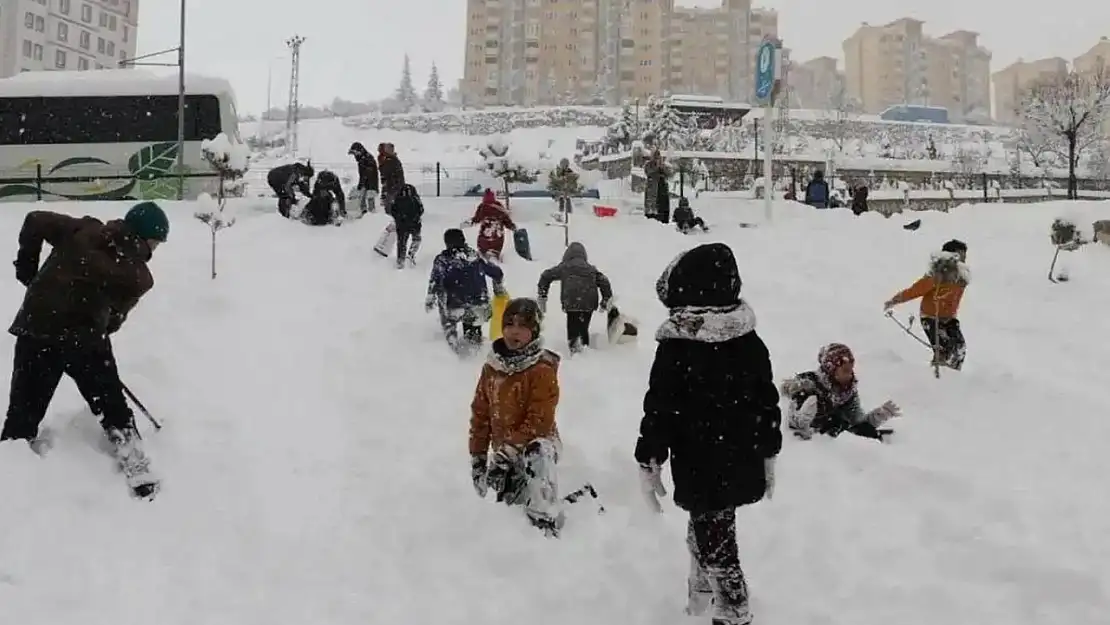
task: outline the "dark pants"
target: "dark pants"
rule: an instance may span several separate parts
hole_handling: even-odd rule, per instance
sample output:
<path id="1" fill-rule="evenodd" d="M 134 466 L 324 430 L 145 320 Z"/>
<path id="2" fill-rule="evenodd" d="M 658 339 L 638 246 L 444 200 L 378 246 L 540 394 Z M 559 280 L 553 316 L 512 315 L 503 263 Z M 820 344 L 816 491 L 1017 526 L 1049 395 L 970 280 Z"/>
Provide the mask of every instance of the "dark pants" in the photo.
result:
<path id="1" fill-rule="evenodd" d="M 590 344 L 589 331 L 593 313 L 592 311 L 579 312 L 577 311 L 566 311 L 567 323 L 567 334 L 568 342 L 572 351 L 579 351 Z"/>
<path id="2" fill-rule="evenodd" d="M 16 341 L 9 404 L 0 440 L 15 439 L 33 440 L 38 434 L 39 427 L 45 416 L 63 373 L 70 376 L 94 413 L 103 413 L 101 424 L 105 429 L 132 427 L 134 416 L 125 399 L 110 343 L 106 340 L 79 345 L 68 342 L 20 336 Z"/>
<path id="3" fill-rule="evenodd" d="M 295 195 L 284 185 L 269 184 L 271 188 L 278 198 L 278 207 L 279 213 L 284 217 L 289 218 L 291 209 L 296 203 Z"/>
<path id="4" fill-rule="evenodd" d="M 748 625 L 751 621 L 748 602 L 748 589 L 739 559 L 736 532 L 736 517 L 734 509 L 692 514 L 688 523 L 687 542 L 691 563 L 688 581 L 688 612 L 696 616 L 713 604 L 713 624 L 730 625 Z"/>
<path id="5" fill-rule="evenodd" d="M 954 318 L 939 319 L 931 317 L 921 317 L 921 324 L 931 344 L 937 347 L 936 359 L 941 364 L 956 370 L 961 368 L 966 356 L 966 343 L 958 319 Z"/>
<path id="6" fill-rule="evenodd" d="M 559 444 L 550 439 L 538 439 L 530 442 L 520 453 L 510 448 L 501 449 L 491 455 L 487 480 L 491 489 L 495 492 L 497 501 L 512 506 L 523 506 L 529 521 L 550 536 L 557 536 L 564 523 L 564 516 L 560 508 L 556 470 L 559 454 Z"/>
<path id="7" fill-rule="evenodd" d="M 415 255 L 419 250 L 422 242 L 421 231 L 421 224 L 414 227 L 403 229 L 398 227 L 396 232 L 397 260 L 397 266 L 402 268 L 406 259 L 415 264 Z"/>

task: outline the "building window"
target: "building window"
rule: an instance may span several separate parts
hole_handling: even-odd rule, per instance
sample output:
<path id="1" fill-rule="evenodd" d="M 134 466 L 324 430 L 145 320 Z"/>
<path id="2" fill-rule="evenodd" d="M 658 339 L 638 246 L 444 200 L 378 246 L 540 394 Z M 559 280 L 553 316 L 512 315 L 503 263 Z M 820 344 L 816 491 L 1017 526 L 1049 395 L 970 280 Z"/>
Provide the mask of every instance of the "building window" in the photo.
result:
<path id="1" fill-rule="evenodd" d="M 34 29 L 35 17 L 33 13 L 27 12 L 25 15 L 25 27 L 29 29 Z"/>
<path id="2" fill-rule="evenodd" d="M 55 57 L 55 67 L 59 69 L 66 69 L 66 52 L 62 50 L 57 50 Z"/>
<path id="3" fill-rule="evenodd" d="M 35 16 L 35 30 L 40 33 L 45 32 L 45 20 L 43 16 Z"/>
<path id="4" fill-rule="evenodd" d="M 117 27 L 117 17 L 114 15 L 109 15 L 109 30 L 116 31 Z"/>
<path id="5" fill-rule="evenodd" d="M 84 71 L 89 69 L 89 62 L 87 58 L 83 57 L 78 57 L 78 70 Z"/>
<path id="6" fill-rule="evenodd" d="M 122 30 L 122 39 L 125 43 L 129 41 L 129 26 L 124 23 Z"/>
<path id="7" fill-rule="evenodd" d="M 79 39 L 79 44 L 81 48 L 88 50 L 90 46 L 91 37 L 89 31 L 81 31 Z"/>
<path id="8" fill-rule="evenodd" d="M 106 54 L 106 42 L 104 38 L 98 36 L 98 42 L 97 49 L 98 53 L 102 54 Z"/>
<path id="9" fill-rule="evenodd" d="M 107 44 L 106 55 L 115 57 L 115 43 L 110 40 Z"/>
<path id="10" fill-rule="evenodd" d="M 59 22 L 57 26 L 57 36 L 59 41 L 64 42 L 68 42 L 68 24 L 64 22 Z"/>
<path id="11" fill-rule="evenodd" d="M 108 14 L 102 11 L 99 15 L 99 26 L 105 29 L 108 25 Z"/>
<path id="12" fill-rule="evenodd" d="M 92 7 L 87 4 L 83 4 L 81 11 L 81 20 L 85 23 L 92 23 Z"/>
<path id="13" fill-rule="evenodd" d="M 44 47 L 40 44 L 34 44 L 33 49 L 33 59 L 39 61 L 43 61 Z"/>
<path id="14" fill-rule="evenodd" d="M 71 12 L 71 0 L 59 0 L 59 10 L 62 14 L 67 15 Z"/>
<path id="15" fill-rule="evenodd" d="M 28 40 L 23 40 L 22 45 L 23 56 L 28 57 L 26 58 L 31 58 L 32 54 L 32 42 Z"/>

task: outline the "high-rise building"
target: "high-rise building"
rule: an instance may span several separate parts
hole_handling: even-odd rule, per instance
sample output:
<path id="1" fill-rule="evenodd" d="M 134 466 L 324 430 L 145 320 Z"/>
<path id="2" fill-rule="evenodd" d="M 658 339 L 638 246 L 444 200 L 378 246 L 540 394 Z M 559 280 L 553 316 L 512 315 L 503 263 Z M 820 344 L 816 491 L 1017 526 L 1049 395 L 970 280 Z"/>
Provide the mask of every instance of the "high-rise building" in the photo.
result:
<path id="1" fill-rule="evenodd" d="M 1018 122 L 1018 112 L 1023 98 L 1030 89 L 1039 82 L 1051 80 L 1068 72 L 1068 65 L 1066 59 L 1053 57 L 1029 62 L 1020 59 L 1007 67 L 993 74 L 992 79 L 994 87 L 994 118 L 998 123 L 1011 124 Z"/>
<path id="2" fill-rule="evenodd" d="M 978 45 L 977 34 L 967 31 L 957 31 L 939 38 L 924 35 L 922 21 L 910 18 L 903 18 L 881 26 L 863 25 L 842 44 L 845 57 L 845 77 L 848 93 L 859 102 L 866 113 L 876 114 L 893 105 L 908 104 L 945 107 L 952 121 L 985 121 L 989 119 L 990 101 L 989 76 L 990 52 Z"/>
<path id="3" fill-rule="evenodd" d="M 777 12 L 751 8 L 750 0 L 724 0 L 718 9 L 677 8 L 672 0 L 467 0 L 467 29 L 463 94 L 466 105 L 593 103 L 613 104 L 670 92 L 715 95 L 732 100 L 749 100 L 755 52 L 765 35 L 777 36 Z"/>
<path id="4" fill-rule="evenodd" d="M 120 61 L 135 57 L 137 34 L 138 0 L 8 0 L 0 5 L 0 78 L 26 71 L 55 70 L 92 70 L 118 67 Z"/>
<path id="5" fill-rule="evenodd" d="M 843 73 L 838 69 L 839 59 L 825 56 L 798 63 L 790 63 L 788 81 L 794 99 L 791 105 L 796 108 L 854 111 L 856 107 L 847 96 Z"/>

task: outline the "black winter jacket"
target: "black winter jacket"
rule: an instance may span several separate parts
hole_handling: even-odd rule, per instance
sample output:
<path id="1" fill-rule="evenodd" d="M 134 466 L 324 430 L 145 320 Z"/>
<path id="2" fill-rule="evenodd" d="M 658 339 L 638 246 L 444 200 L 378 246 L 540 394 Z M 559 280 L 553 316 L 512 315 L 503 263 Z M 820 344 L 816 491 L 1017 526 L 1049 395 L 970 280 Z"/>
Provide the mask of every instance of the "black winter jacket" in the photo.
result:
<path id="1" fill-rule="evenodd" d="M 390 213 L 394 220 L 398 232 L 420 233 L 424 208 L 421 199 L 413 186 L 407 184 L 402 186 L 395 199 Z"/>
<path id="2" fill-rule="evenodd" d="M 566 249 L 561 263 L 542 272 L 538 282 L 538 296 L 546 301 L 552 281 L 561 281 L 561 304 L 564 312 L 591 312 L 599 309 L 601 304 L 610 302 L 613 295 L 611 285 L 607 277 L 589 262 L 585 247 L 580 242 L 572 242 Z"/>
<path id="3" fill-rule="evenodd" d="M 740 280 L 731 251 L 722 244 L 709 244 L 678 257 L 656 285 L 664 305 L 701 299 L 707 306 L 669 306 L 672 314 L 656 333 L 658 345 L 644 401 L 644 414 L 634 456 L 641 465 L 671 461 L 675 505 L 693 513 L 730 509 L 759 501 L 767 490 L 764 460 L 776 456 L 781 448 L 781 414 L 768 349 L 755 330 L 755 314 L 739 297 Z M 722 272 L 736 275 L 716 279 Z M 734 304 L 721 303 L 732 296 Z"/>
<path id="4" fill-rule="evenodd" d="M 311 167 L 300 163 L 292 163 L 275 167 L 268 172 L 267 179 L 268 184 L 279 196 L 284 194 L 288 197 L 294 197 L 296 189 L 300 191 L 302 195 L 307 196 L 311 195 L 310 180 L 314 173 Z"/>
<path id="5" fill-rule="evenodd" d="M 379 189 L 379 178 L 378 169 L 375 157 L 364 149 L 354 154 L 356 160 L 359 178 L 357 185 L 357 189 L 362 190 L 368 190 L 377 192 Z"/>

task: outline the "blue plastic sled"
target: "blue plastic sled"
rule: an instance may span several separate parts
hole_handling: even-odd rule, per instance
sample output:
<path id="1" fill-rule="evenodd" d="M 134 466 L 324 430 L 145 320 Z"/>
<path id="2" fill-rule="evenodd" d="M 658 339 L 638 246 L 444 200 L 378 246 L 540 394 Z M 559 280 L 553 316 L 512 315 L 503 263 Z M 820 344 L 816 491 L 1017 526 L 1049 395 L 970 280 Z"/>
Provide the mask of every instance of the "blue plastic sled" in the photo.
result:
<path id="1" fill-rule="evenodd" d="M 529 261 L 533 260 L 530 247 L 530 242 L 527 230 L 523 228 L 518 228 L 513 235 L 513 240 L 516 253 L 522 258 Z"/>

